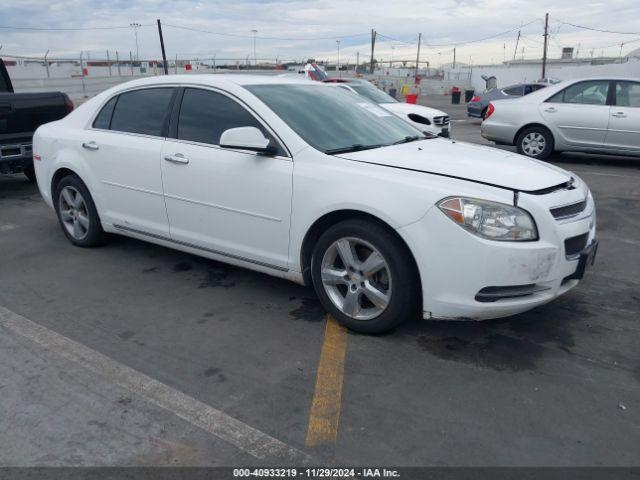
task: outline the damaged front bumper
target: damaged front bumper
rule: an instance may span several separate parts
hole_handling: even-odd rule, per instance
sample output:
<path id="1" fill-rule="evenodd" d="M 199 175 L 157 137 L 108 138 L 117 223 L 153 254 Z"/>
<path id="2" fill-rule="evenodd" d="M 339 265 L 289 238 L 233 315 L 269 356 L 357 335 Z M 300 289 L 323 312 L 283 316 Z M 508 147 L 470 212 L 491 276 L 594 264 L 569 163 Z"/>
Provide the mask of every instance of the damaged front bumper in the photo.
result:
<path id="1" fill-rule="evenodd" d="M 551 207 L 583 199 L 588 192 L 585 185 L 583 190 L 555 192 L 546 196 L 520 194 L 520 206 L 530 212 L 536 220 L 540 239 L 532 242 L 501 242 L 484 239 L 465 231 L 447 218 L 438 209 L 431 209 L 422 220 L 399 230 L 416 256 L 423 290 L 423 315 L 425 319 L 481 320 L 504 317 L 520 313 L 553 300 L 576 286 L 594 261 L 598 243 L 595 237 L 595 208 L 591 197 L 585 210 L 573 218 L 557 220 L 550 212 Z"/>

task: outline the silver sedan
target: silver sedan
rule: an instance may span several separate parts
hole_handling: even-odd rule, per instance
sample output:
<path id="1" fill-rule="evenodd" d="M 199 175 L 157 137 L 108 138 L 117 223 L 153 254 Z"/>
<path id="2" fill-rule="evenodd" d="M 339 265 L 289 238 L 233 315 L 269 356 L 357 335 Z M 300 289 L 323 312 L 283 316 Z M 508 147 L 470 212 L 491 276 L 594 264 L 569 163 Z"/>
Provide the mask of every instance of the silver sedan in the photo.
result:
<path id="1" fill-rule="evenodd" d="M 607 79 L 597 78 L 565 81 L 514 100 L 491 102 L 486 118 L 481 127 L 481 136 L 498 144 L 515 145 L 520 154 L 539 159 L 546 159 L 555 151 L 591 152 L 621 155 L 640 155 L 640 81 L 631 79 Z"/>

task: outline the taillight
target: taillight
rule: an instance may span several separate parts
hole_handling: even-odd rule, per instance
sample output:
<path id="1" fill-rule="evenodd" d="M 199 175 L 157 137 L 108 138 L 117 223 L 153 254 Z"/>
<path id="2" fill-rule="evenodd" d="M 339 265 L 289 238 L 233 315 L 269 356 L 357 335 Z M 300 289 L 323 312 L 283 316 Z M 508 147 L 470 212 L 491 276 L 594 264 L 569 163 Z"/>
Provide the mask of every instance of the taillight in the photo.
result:
<path id="1" fill-rule="evenodd" d="M 481 98 L 480 96 L 473 96 L 471 100 L 469 101 L 472 102 L 480 102 Z"/>
<path id="2" fill-rule="evenodd" d="M 489 103 L 486 114 L 484 118 L 485 121 L 487 119 L 494 113 L 495 109 L 493 103 Z"/>
<path id="3" fill-rule="evenodd" d="M 72 112 L 74 108 L 74 105 L 70 98 L 66 95 L 64 95 L 65 99 L 65 105 L 67 112 L 67 114 Z"/>

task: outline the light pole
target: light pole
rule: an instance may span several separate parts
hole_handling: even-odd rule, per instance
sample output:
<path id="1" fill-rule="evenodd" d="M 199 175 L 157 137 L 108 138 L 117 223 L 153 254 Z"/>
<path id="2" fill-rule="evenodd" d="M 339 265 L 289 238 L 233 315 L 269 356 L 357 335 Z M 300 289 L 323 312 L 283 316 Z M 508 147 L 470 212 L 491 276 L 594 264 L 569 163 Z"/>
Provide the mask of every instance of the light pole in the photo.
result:
<path id="1" fill-rule="evenodd" d="M 393 64 L 393 59 L 394 55 L 395 45 L 392 44 L 391 47 L 391 59 L 389 67 L 392 68 Z"/>
<path id="2" fill-rule="evenodd" d="M 252 29 L 251 31 L 253 35 L 253 47 L 254 61 L 254 65 L 257 66 L 256 44 L 256 35 L 258 31 L 256 29 Z"/>
<path id="3" fill-rule="evenodd" d="M 139 61 L 139 56 L 138 37 L 138 30 L 141 26 L 141 24 L 134 22 L 135 23 L 130 23 L 130 25 L 134 30 L 135 39 L 136 45 L 136 61 Z"/>
<path id="4" fill-rule="evenodd" d="M 341 76 L 340 69 L 340 40 L 336 40 L 337 46 L 337 63 L 338 75 Z"/>

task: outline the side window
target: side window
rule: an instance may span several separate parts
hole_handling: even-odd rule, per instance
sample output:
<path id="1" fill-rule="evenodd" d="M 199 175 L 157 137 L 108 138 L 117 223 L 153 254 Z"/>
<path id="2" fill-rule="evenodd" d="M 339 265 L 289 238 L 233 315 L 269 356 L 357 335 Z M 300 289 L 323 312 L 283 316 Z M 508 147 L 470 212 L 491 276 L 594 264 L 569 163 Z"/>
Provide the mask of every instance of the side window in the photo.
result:
<path id="1" fill-rule="evenodd" d="M 113 111 L 118 98 L 119 97 L 115 96 L 106 103 L 99 113 L 95 119 L 93 123 L 93 128 L 104 129 L 109 129 L 111 121 Z"/>
<path id="2" fill-rule="evenodd" d="M 634 82 L 625 82 L 616 82 L 616 105 L 619 106 L 640 108 L 640 83 Z"/>
<path id="3" fill-rule="evenodd" d="M 120 95 L 112 116 L 110 129 L 123 132 L 144 134 L 158 136 L 162 136 L 162 129 L 169 110 L 169 105 L 173 94 L 174 88 L 150 88 L 123 93 Z"/>
<path id="4" fill-rule="evenodd" d="M 179 114 L 177 130 L 177 135 L 179 139 L 215 145 L 219 145 L 220 136 L 227 129 L 250 126 L 260 129 L 279 149 L 278 155 L 284 155 L 278 142 L 273 139 L 258 120 L 236 101 L 224 95 L 215 92 L 199 89 L 187 88 L 184 93 Z"/>
<path id="5" fill-rule="evenodd" d="M 563 103 L 598 105 L 606 105 L 607 101 L 609 86 L 609 81 L 605 80 L 597 80 L 593 81 L 586 81 L 571 85 L 549 99 L 548 102 Z"/>
<path id="6" fill-rule="evenodd" d="M 521 86 L 516 86 L 505 89 L 502 91 L 508 95 L 515 96 L 522 96 L 523 94 L 523 87 Z"/>

